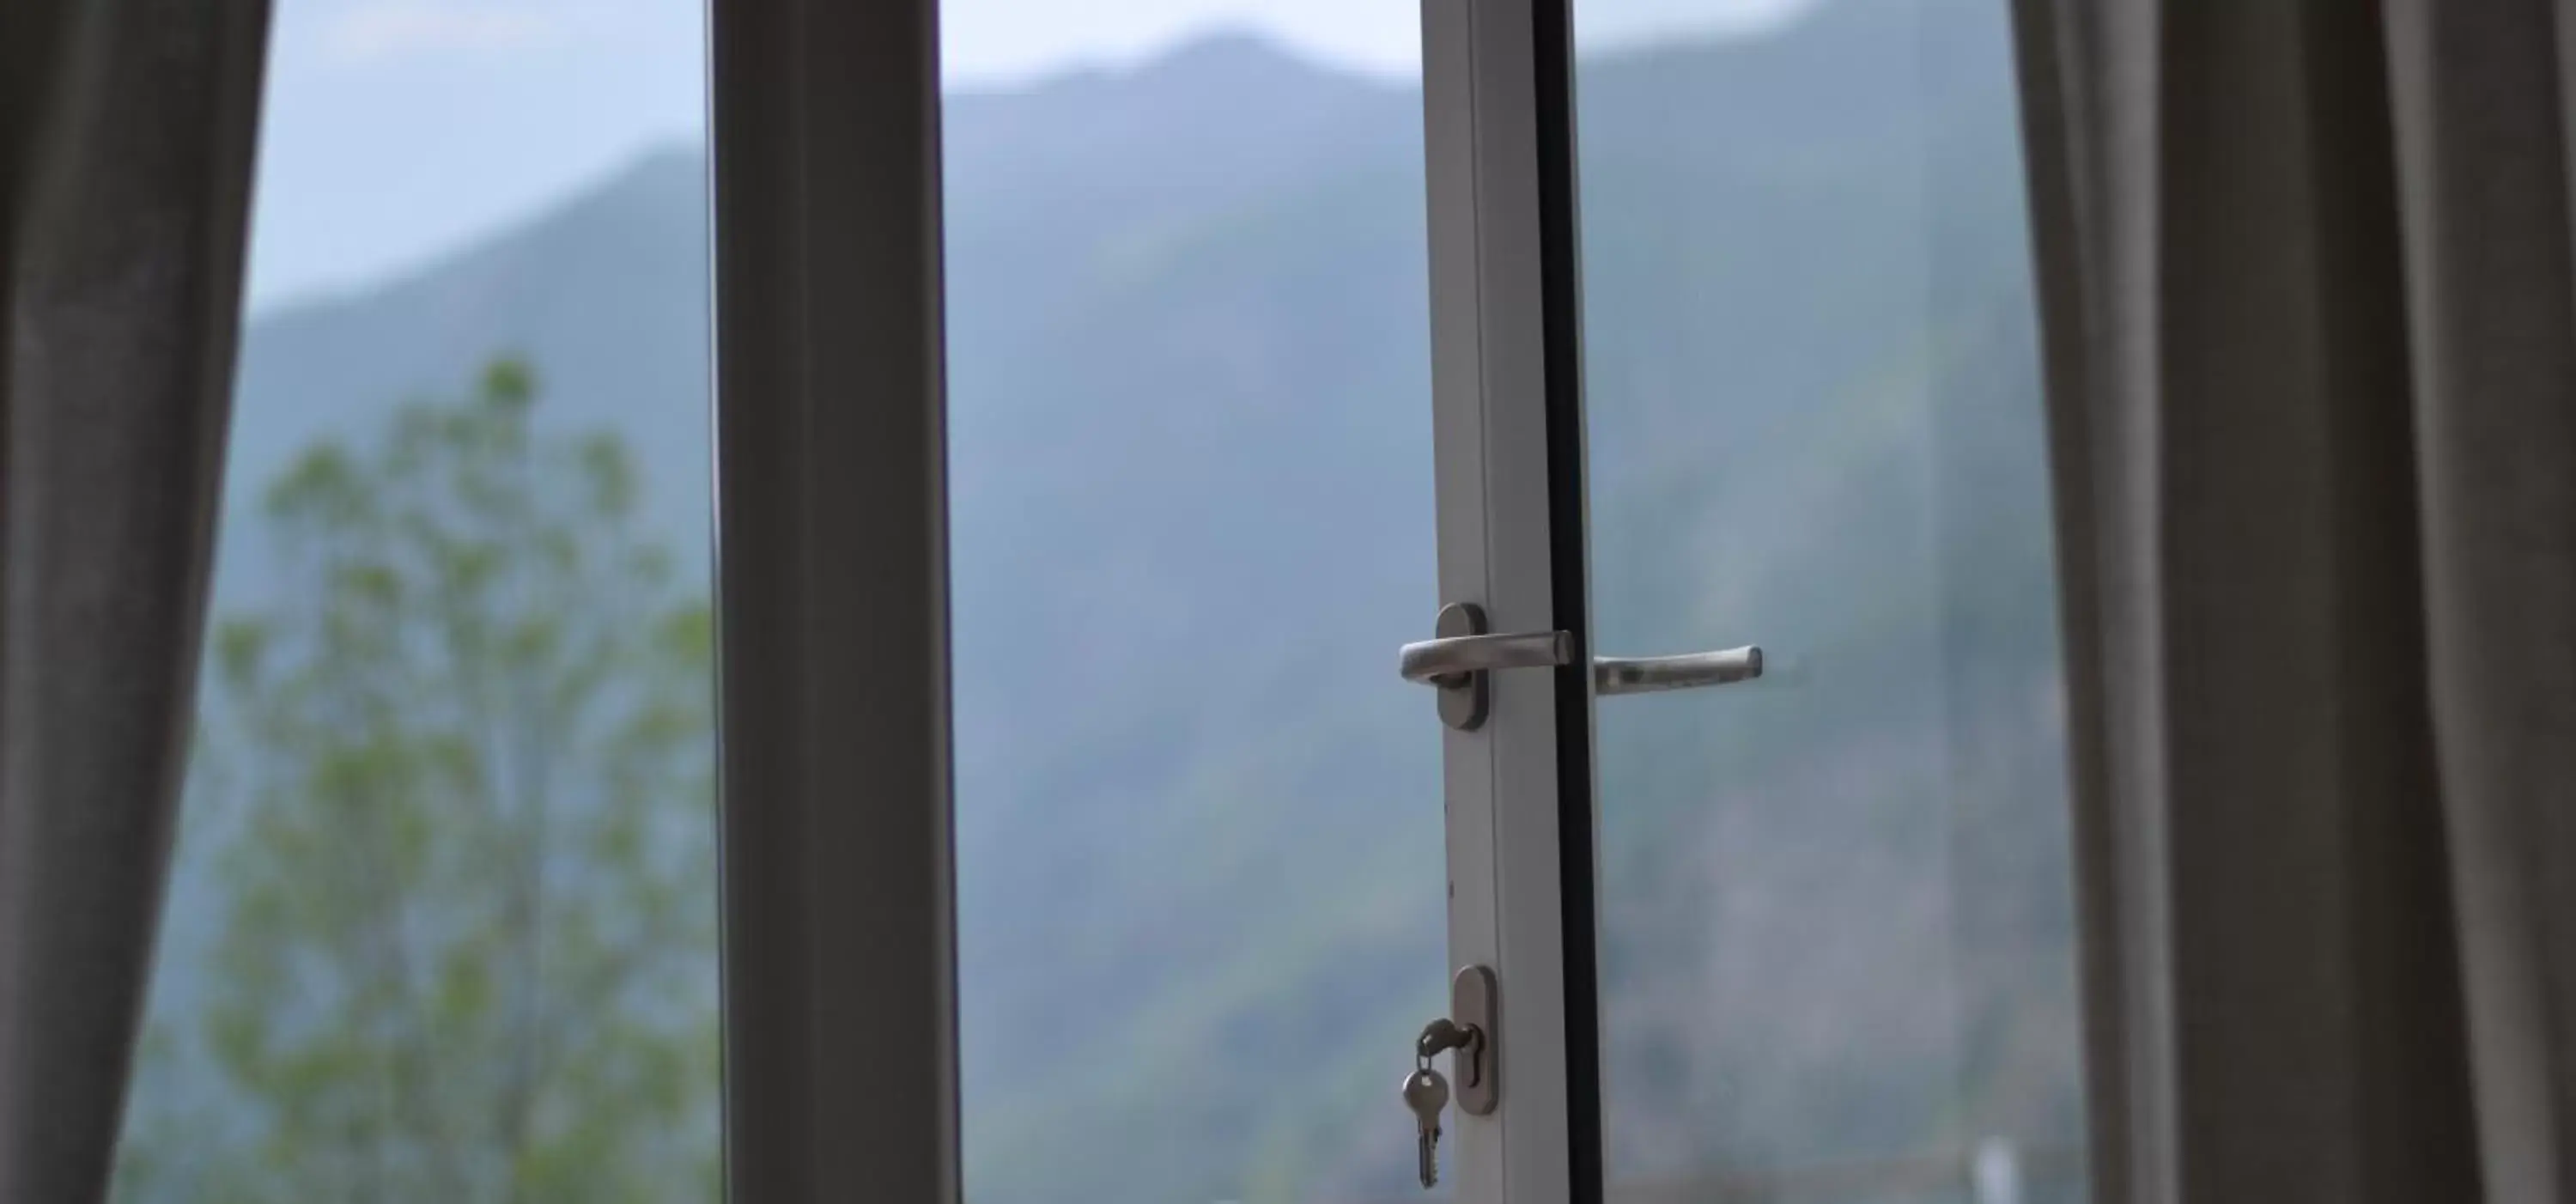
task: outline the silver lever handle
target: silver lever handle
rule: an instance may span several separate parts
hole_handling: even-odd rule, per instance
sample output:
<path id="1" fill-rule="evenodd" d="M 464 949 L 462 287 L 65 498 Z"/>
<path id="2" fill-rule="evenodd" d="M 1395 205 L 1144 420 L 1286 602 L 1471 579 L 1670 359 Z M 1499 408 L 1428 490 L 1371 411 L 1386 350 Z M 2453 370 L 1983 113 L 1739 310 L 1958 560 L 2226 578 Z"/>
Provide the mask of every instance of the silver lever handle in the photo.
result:
<path id="1" fill-rule="evenodd" d="M 1439 613 L 1438 638 L 1405 644 L 1400 651 L 1400 671 L 1405 679 L 1441 688 L 1441 715 L 1447 725 L 1469 731 L 1482 724 L 1487 703 L 1484 674 L 1498 669 L 1556 667 L 1575 661 L 1574 639 L 1568 631 L 1545 631 L 1496 634 L 1486 633 L 1482 610 L 1471 604 L 1450 604 Z M 1599 657 L 1592 664 L 1596 694 L 1605 696 L 1679 690 L 1744 681 L 1762 676 L 1764 655 L 1757 645 L 1662 657 Z"/>
<path id="2" fill-rule="evenodd" d="M 1470 674 L 1508 668 L 1551 667 L 1571 663 L 1574 653 L 1573 637 L 1566 631 L 1459 635 L 1405 644 L 1400 651 L 1400 671 L 1406 680 L 1445 687 L 1463 686 Z"/>
<path id="3" fill-rule="evenodd" d="M 1570 633 L 1557 631 L 1447 637 L 1407 644 L 1401 650 L 1401 671 L 1406 680 L 1447 687 L 1463 684 L 1468 674 L 1511 668 L 1560 666 L 1573 661 L 1573 642 Z M 1730 649 L 1659 657 L 1598 657 L 1593 664 L 1597 692 L 1607 696 L 1697 688 L 1754 679 L 1762 676 L 1763 654 L 1758 645 Z"/>
<path id="4" fill-rule="evenodd" d="M 1606 696 L 1686 689 L 1732 683 L 1761 677 L 1763 669 L 1763 653 L 1757 645 L 1730 649 L 1659 657 L 1598 657 L 1594 663 L 1595 693 Z"/>

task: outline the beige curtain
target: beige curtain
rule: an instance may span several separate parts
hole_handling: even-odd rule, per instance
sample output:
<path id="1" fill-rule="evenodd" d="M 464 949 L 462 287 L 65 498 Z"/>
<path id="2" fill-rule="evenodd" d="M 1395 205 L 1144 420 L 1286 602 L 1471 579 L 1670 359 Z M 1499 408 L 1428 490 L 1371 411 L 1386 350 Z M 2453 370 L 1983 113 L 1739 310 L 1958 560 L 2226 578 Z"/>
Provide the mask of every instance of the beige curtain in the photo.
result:
<path id="1" fill-rule="evenodd" d="M 77 1202 L 104 1196 L 149 962 L 190 720 L 191 694 L 227 416 L 266 9 L 265 0 L 0 0 L 0 481 L 0 1202 Z"/>
<path id="2" fill-rule="evenodd" d="M 2576 263 L 2571 263 L 2569 119 L 2576 7 L 2542 0 L 2016 0 L 2035 226 L 2046 329 L 2084 889 L 2099 1201 L 2564 1201 L 2576 1187 L 2576 536 Z"/>

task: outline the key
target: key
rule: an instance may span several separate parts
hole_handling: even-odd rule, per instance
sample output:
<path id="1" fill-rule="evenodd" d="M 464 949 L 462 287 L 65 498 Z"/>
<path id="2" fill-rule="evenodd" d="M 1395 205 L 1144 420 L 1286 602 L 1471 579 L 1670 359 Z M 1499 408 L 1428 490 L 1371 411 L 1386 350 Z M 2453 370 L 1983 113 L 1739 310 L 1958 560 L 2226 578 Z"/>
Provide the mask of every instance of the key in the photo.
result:
<path id="1" fill-rule="evenodd" d="M 1437 1145 L 1441 1135 L 1440 1116 L 1450 1098 L 1450 1091 L 1446 1078 L 1426 1063 L 1406 1078 L 1402 1088 L 1403 1099 L 1416 1116 L 1418 1125 L 1418 1167 L 1421 1186 L 1427 1190 L 1437 1184 Z"/>

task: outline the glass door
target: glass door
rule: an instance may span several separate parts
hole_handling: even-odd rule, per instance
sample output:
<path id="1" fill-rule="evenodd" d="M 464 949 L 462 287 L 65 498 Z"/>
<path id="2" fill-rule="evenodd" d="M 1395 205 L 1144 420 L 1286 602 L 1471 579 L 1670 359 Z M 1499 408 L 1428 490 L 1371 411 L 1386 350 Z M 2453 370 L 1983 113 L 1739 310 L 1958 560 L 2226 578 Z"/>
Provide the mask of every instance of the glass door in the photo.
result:
<path id="1" fill-rule="evenodd" d="M 943 0 L 943 206 L 959 1111 L 963 1198 L 978 1204 L 1147 1201 L 1289 1204 L 1410 1199 L 1417 1160 L 1394 1090 L 1408 1040 L 1446 996 L 1438 751 L 1413 722 L 1420 700 L 1383 663 L 1433 607 L 1431 440 L 1419 105 L 1409 86 L 1283 36 L 1280 4 L 1211 5 L 1242 28 L 1167 23 L 1148 47 L 1116 58 L 1106 30 L 1143 13 L 1073 15 L 1059 0 Z"/>
<path id="2" fill-rule="evenodd" d="M 1489 632 L 1535 640 L 1415 646 L 1408 668 L 1440 668 L 1445 720 L 1469 685 L 1486 692 L 1478 724 L 1447 729 L 1453 962 L 1498 972 L 1501 1107 L 1447 1120 L 1470 1198 L 2049 1204 L 2086 1198 L 2086 1122 L 2050 518 L 2009 18 L 2005 0 L 1425 0 L 1425 58 L 1443 601 L 1481 606 Z"/>
<path id="3" fill-rule="evenodd" d="M 1685 648 L 1758 640 L 1771 655 L 1761 680 L 1726 689 L 1600 700 L 1596 724 L 1604 1170 L 1612 1199 L 1740 1198 L 2036 1204 L 2083 1199 L 2084 1112 L 2054 576 L 2036 334 L 2007 4 L 2000 0 L 1843 0 L 1800 7 L 1755 30 L 1725 29 L 1726 6 L 1571 0 L 1593 635 L 1601 649 Z"/>

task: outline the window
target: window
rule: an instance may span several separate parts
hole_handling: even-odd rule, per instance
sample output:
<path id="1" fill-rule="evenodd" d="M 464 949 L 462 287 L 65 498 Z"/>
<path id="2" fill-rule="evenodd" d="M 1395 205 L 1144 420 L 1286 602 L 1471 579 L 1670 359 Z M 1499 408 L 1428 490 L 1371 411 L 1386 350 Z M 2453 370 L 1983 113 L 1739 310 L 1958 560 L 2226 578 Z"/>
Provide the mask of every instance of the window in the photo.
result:
<path id="1" fill-rule="evenodd" d="M 705 1199 L 722 1177 L 717 929 L 732 925 L 726 984 L 764 1020 L 748 1104 L 792 1124 L 741 1126 L 731 1175 L 830 1187 L 806 1143 L 884 1140 L 833 1109 L 942 1110 L 946 1018 L 917 1007 L 881 1033 L 852 1019 L 869 1001 L 949 1000 L 936 937 L 953 935 L 962 1195 L 975 1202 L 1415 1199 L 1418 1147 L 1396 1087 L 1462 967 L 1495 972 L 1498 1107 L 1443 1114 L 1443 1182 L 1463 1199 L 1647 1201 L 1731 1197 L 2024 1204 L 2082 1199 L 2084 1151 L 2050 555 L 2010 58 L 2002 0 L 1574 0 L 1212 1 L 1071 16 L 1034 0 L 945 0 L 941 297 L 899 187 L 876 213 L 861 193 L 930 161 L 911 119 L 830 96 L 926 104 L 909 11 L 719 9 L 726 142 L 725 578 L 733 623 L 711 622 L 700 14 L 397 0 L 288 0 L 279 22 L 247 340 L 197 746 L 119 1191 L 124 1199 Z M 1416 684 L 1396 667 L 1452 603 L 1548 654 Z M 945 478 L 947 693 L 936 674 L 935 490 L 851 487 L 852 466 Z M 900 463 L 940 401 L 923 338 L 933 306 L 945 317 L 945 465 Z M 729 913 L 717 914 L 714 780 L 777 753 L 779 769 L 727 802 Z M 850 860 L 930 848 L 953 819 L 954 917 L 934 851 L 881 891 Z M 903 1096 L 851 1053 L 928 1048 Z M 716 755 L 712 647 L 722 635 L 732 730 Z M 846 681 L 902 655 L 900 697 Z M 953 808 L 933 769 L 941 730 L 953 739 Z M 880 629 L 850 599 L 914 607 Z"/>
<path id="2" fill-rule="evenodd" d="M 123 1200 L 711 1200 L 720 1168 L 711 638 L 702 10 L 686 0 L 636 6 L 443 0 L 281 0 L 273 24 L 249 290 L 195 743 L 115 1193 Z"/>

